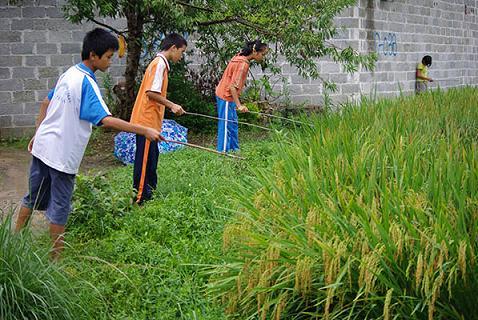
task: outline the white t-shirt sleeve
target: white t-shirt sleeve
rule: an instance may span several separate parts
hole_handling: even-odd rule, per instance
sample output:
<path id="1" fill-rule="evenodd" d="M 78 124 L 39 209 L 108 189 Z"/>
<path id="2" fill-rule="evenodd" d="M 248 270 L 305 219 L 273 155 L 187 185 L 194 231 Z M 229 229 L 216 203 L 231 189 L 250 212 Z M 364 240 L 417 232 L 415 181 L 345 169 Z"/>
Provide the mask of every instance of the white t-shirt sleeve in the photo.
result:
<path id="1" fill-rule="evenodd" d="M 159 59 L 159 61 L 156 66 L 155 70 L 151 70 L 154 72 L 154 78 L 152 82 L 151 88 L 147 91 L 152 91 L 156 92 L 161 93 L 164 79 L 164 72 L 166 68 L 166 64 L 164 63 L 163 59 Z"/>
<path id="2" fill-rule="evenodd" d="M 80 119 L 87 121 L 97 126 L 101 125 L 101 121 L 106 117 L 111 115 L 111 114 L 104 101 L 102 97 L 99 89 L 96 83 L 86 75 L 83 80 L 82 87 L 81 99 L 80 108 Z"/>

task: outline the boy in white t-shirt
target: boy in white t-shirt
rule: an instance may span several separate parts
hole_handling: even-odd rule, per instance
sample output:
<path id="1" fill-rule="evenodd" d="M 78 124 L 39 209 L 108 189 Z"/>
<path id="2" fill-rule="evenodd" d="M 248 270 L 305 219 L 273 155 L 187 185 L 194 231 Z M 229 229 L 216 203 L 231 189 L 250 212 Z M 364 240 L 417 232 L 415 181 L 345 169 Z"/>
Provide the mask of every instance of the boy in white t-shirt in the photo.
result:
<path id="1" fill-rule="evenodd" d="M 75 178 L 92 130 L 93 125 L 140 134 L 152 141 L 163 139 L 158 130 L 148 127 L 132 124 L 117 118 L 112 117 L 102 97 L 94 74 L 96 70 L 106 71 L 110 65 L 112 56 L 118 49 L 118 39 L 109 32 L 99 27 L 85 34 L 81 56 L 83 62 L 69 68 L 66 72 L 61 75 L 55 87 L 42 102 L 37 122 L 36 132 L 29 145 L 28 149 L 33 156 L 29 179 L 29 191 L 23 199 L 16 225 L 16 232 L 24 227 L 31 216 L 33 210 L 46 210 L 46 215 L 50 223 L 49 229 L 53 244 L 51 259 L 57 259 L 63 248 L 63 235 L 70 210 Z"/>

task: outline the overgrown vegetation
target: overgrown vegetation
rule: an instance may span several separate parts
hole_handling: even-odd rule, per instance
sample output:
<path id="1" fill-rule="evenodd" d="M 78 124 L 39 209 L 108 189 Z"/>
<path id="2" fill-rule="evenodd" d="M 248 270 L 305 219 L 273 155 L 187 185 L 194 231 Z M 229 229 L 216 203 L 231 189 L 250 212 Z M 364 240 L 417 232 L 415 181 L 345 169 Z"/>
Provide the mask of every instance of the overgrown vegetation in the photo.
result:
<path id="1" fill-rule="evenodd" d="M 228 262 L 211 271 L 214 277 L 210 290 L 221 298 L 232 318 L 245 319 L 476 319 L 476 293 L 478 289 L 478 267 L 476 256 L 478 245 L 478 152 L 476 138 L 478 134 L 478 93 L 476 87 L 435 92 L 417 97 L 401 98 L 393 101 L 385 100 L 375 104 L 366 101 L 358 107 L 348 106 L 340 113 L 317 118 L 314 129 L 306 133 L 293 133 L 274 148 L 274 154 L 278 155 L 271 168 L 258 170 L 257 178 L 248 185 L 242 185 L 237 194 L 240 204 L 239 213 L 224 231 L 224 246 L 228 253 Z"/>
<path id="2" fill-rule="evenodd" d="M 75 194 L 74 211 L 70 219 L 68 242 L 73 246 L 66 251 L 67 260 L 79 260 L 82 264 L 74 272 L 96 285 L 98 291 L 107 299 L 104 308 L 97 310 L 96 319 L 224 319 L 223 309 L 206 296 L 204 290 L 208 277 L 200 273 L 204 265 L 222 261 L 221 249 L 222 227 L 229 217 L 228 209 L 231 203 L 230 191 L 240 183 L 247 183 L 253 167 L 266 166 L 271 144 L 267 140 L 243 143 L 243 155 L 248 158 L 248 162 L 240 162 L 191 149 L 160 156 L 158 171 L 158 189 L 153 200 L 141 207 L 128 205 L 132 167 L 118 168 L 105 176 L 79 177 Z M 243 132 L 243 141 L 257 140 L 257 133 Z"/>
<path id="3" fill-rule="evenodd" d="M 34 245 L 28 231 L 17 234 L 11 233 L 11 215 L 6 215 L 0 210 L 0 242 L 1 246 L 0 253 L 0 319 L 6 320 L 23 319 L 43 319 L 48 320 L 90 318 L 94 317 L 93 309 L 95 305 L 101 305 L 99 298 L 89 284 L 84 281 L 79 281 L 66 273 L 60 266 L 49 263 L 47 250 Z"/>
<path id="4" fill-rule="evenodd" d="M 0 228 L 3 254 L 9 265 L 0 267 L 0 286 L 18 282 L 10 291 L 0 290 L 1 310 L 16 307 L 14 297 L 36 283 L 34 277 L 59 276 L 55 292 L 70 292 L 59 308 L 73 307 L 62 313 L 87 319 L 311 319 L 478 319 L 475 312 L 478 268 L 476 257 L 478 242 L 478 165 L 477 147 L 478 125 L 477 88 L 465 88 L 377 102 L 364 101 L 360 106 L 346 106 L 341 113 L 326 113 L 309 119 L 316 127 L 293 131 L 282 129 L 266 140 L 256 132 L 240 131 L 244 161 L 231 160 L 188 148 L 159 158 L 158 189 L 153 200 L 140 207 L 131 205 L 131 167 L 125 167 L 92 177 L 78 177 L 74 206 L 66 239 L 69 244 L 58 272 L 37 272 L 54 267 L 44 262 L 44 253 L 33 255 L 24 250 L 23 235 L 14 235 Z M 83 291 L 75 289 L 79 280 L 94 284 Z M 42 297 L 52 295 L 51 289 L 37 293 Z M 40 287 L 51 280 L 41 278 Z"/>

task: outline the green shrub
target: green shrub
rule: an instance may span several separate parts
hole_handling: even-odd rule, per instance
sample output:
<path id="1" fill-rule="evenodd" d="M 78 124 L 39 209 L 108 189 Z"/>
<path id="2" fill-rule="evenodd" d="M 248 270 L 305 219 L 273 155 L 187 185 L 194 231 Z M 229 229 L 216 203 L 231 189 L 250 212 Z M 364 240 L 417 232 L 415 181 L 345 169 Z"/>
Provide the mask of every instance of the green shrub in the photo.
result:
<path id="1" fill-rule="evenodd" d="M 293 134 L 287 139 L 281 139 L 270 169 L 258 170 L 256 179 L 238 191 L 241 212 L 224 230 L 224 246 L 228 253 L 228 262 L 213 269 L 214 279 L 210 285 L 210 292 L 221 298 L 233 319 L 478 319 L 476 311 L 476 293 L 478 289 L 478 146 L 476 138 L 478 134 L 478 91 L 474 87 L 459 90 L 441 91 L 372 104 L 365 102 L 358 106 L 348 106 L 339 114 L 329 114 L 316 119 L 315 128 L 306 133 Z"/>
<path id="2" fill-rule="evenodd" d="M 10 229 L 11 221 L 10 217 L 0 223 L 0 319 L 4 320 L 23 319 L 50 319 L 54 320 L 63 319 L 83 319 L 92 317 L 90 306 L 101 305 L 90 286 L 84 282 L 78 282 L 67 275 L 60 265 L 48 263 L 48 253 L 44 250 L 36 249 L 27 230 L 19 234 L 13 234 Z"/>
<path id="3" fill-rule="evenodd" d="M 188 112 L 204 114 L 212 116 L 216 116 L 214 97 L 205 97 L 197 90 L 192 82 L 187 79 L 187 71 L 185 63 L 178 63 L 173 66 L 169 76 L 168 91 L 168 99 L 182 106 Z M 167 111 L 166 118 L 172 118 L 180 124 L 195 132 L 214 132 L 216 129 L 216 120 L 190 115 L 185 115 L 178 117 L 174 116 L 171 112 Z"/>
<path id="4" fill-rule="evenodd" d="M 67 230 L 75 235 L 76 237 L 85 239 L 92 238 L 102 238 L 108 235 L 113 230 L 118 229 L 121 225 L 122 220 L 120 218 L 127 214 L 131 209 L 133 205 L 134 191 L 133 193 L 132 182 L 128 180 L 124 183 L 118 183 L 111 174 L 107 175 L 100 173 L 93 176 L 77 175 L 73 201 L 73 209 L 68 222 Z"/>

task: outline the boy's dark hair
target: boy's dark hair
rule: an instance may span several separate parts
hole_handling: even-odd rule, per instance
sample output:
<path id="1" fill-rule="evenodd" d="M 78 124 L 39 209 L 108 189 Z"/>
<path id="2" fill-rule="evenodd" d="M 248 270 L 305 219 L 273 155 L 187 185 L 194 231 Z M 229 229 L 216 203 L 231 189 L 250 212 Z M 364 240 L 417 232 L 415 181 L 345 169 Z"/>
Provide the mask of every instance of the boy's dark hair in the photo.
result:
<path id="1" fill-rule="evenodd" d="M 184 46 L 187 46 L 187 41 L 180 35 L 176 33 L 171 33 L 167 35 L 166 35 L 164 39 L 162 41 L 160 45 L 160 49 L 161 51 L 165 51 L 169 49 L 173 46 L 176 46 L 178 49 Z"/>
<path id="2" fill-rule="evenodd" d="M 104 53 L 111 49 L 112 50 L 117 51 L 119 47 L 118 40 L 115 36 L 108 31 L 104 29 L 100 28 L 96 28 L 86 34 L 83 40 L 83 43 L 81 55 L 82 60 L 86 60 L 90 57 L 90 52 L 94 52 L 97 56 L 101 58 Z"/>
<path id="3" fill-rule="evenodd" d="M 250 41 L 246 42 L 245 46 L 244 47 L 239 54 L 241 56 L 248 56 L 254 52 L 254 51 L 258 52 L 262 51 L 266 48 L 268 47 L 267 44 L 264 43 L 257 39 L 258 40 Z"/>
<path id="4" fill-rule="evenodd" d="M 432 57 L 428 55 L 427 55 L 423 57 L 422 62 L 423 64 L 427 66 L 431 66 L 432 64 Z"/>

